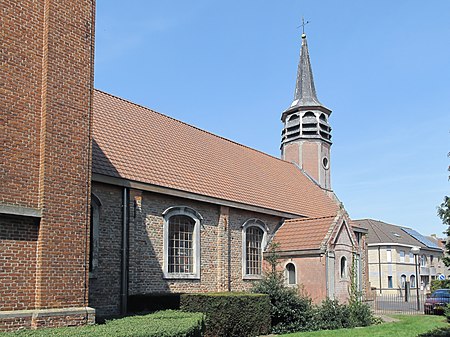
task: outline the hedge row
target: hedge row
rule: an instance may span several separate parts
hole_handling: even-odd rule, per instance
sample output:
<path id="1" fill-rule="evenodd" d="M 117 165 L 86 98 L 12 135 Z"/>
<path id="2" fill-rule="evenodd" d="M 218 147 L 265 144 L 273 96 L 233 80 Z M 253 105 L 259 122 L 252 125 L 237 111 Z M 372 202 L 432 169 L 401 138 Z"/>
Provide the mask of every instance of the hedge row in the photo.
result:
<path id="1" fill-rule="evenodd" d="M 30 336 L 37 337 L 51 336 L 62 337 L 85 337 L 89 336 L 102 337 L 111 337 L 115 336 L 128 337 L 201 337 L 204 329 L 204 315 L 201 313 L 192 313 L 168 310 L 141 316 L 135 316 L 123 318 L 106 322 L 106 324 L 80 327 L 57 328 L 34 330 L 24 330 L 8 333 L 0 333 L 0 337 L 10 337 L 15 336 L 26 337 Z"/>
<path id="2" fill-rule="evenodd" d="M 243 293 L 229 292 L 225 293 L 182 294 L 180 300 L 180 310 L 205 313 L 205 324 L 206 328 L 204 336 L 209 337 L 223 337 L 227 336 L 238 337 L 248 337 L 268 334 L 270 331 L 270 301 L 268 295 Z"/>

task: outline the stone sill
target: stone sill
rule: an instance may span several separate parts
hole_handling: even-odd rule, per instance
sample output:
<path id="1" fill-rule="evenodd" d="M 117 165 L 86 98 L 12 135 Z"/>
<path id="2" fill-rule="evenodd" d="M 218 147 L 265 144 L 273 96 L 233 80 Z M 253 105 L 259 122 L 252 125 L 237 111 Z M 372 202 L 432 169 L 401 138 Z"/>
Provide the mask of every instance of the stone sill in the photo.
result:
<path id="1" fill-rule="evenodd" d="M 27 207 L 12 205 L 6 205 L 2 204 L 4 205 L 0 205 L 0 213 L 3 214 L 22 216 L 32 217 L 37 218 L 41 218 L 42 216 L 42 212 L 40 209 Z"/>
<path id="2" fill-rule="evenodd" d="M 85 314 L 91 315 L 95 315 L 95 309 L 88 307 L 72 307 L 68 308 L 60 308 L 40 309 L 22 310 L 4 311 L 0 311 L 0 319 L 10 318 L 27 317 L 34 317 L 32 318 L 55 316 L 65 316 Z"/>
<path id="3" fill-rule="evenodd" d="M 261 275 L 244 275 L 242 279 L 245 280 L 260 280 L 264 277 Z"/>
<path id="4" fill-rule="evenodd" d="M 200 275 L 194 274 L 166 274 L 165 276 L 164 274 L 164 279 L 171 280 L 200 280 Z"/>

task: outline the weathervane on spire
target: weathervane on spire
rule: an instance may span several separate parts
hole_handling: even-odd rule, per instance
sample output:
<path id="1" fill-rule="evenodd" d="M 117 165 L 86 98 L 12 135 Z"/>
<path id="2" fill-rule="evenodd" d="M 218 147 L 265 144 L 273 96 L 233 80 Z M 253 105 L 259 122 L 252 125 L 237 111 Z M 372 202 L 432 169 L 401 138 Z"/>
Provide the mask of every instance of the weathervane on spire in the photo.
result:
<path id="1" fill-rule="evenodd" d="M 306 36 L 305 31 L 305 26 L 310 23 L 310 21 L 306 21 L 306 23 L 303 16 L 302 18 L 302 23 L 301 25 L 296 28 L 298 28 L 302 27 L 302 37 L 305 37 Z"/>

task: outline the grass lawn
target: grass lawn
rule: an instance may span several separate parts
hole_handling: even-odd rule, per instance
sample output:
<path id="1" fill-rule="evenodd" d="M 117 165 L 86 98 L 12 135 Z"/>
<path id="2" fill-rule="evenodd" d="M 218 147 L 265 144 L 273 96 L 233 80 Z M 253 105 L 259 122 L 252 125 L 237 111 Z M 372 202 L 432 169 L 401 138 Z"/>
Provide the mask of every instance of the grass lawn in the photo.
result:
<path id="1" fill-rule="evenodd" d="M 279 336 L 300 337 L 324 337 L 328 336 L 339 337 L 388 337 L 392 336 L 397 337 L 415 337 L 419 334 L 433 329 L 433 328 L 449 326 L 447 324 L 444 316 L 437 316 L 422 315 L 418 316 L 393 316 L 399 320 L 398 322 L 388 323 L 362 328 L 346 329 L 322 331 L 309 332 L 288 334 Z"/>

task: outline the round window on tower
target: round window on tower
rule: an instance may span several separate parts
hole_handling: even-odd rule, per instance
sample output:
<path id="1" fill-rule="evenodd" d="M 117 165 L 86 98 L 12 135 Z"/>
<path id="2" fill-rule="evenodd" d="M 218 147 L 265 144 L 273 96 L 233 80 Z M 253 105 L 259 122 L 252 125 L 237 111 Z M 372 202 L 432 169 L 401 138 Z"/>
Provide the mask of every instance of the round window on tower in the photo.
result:
<path id="1" fill-rule="evenodd" d="M 326 169 L 330 168 L 329 167 L 329 161 L 327 157 L 324 157 L 322 160 L 323 167 Z"/>

